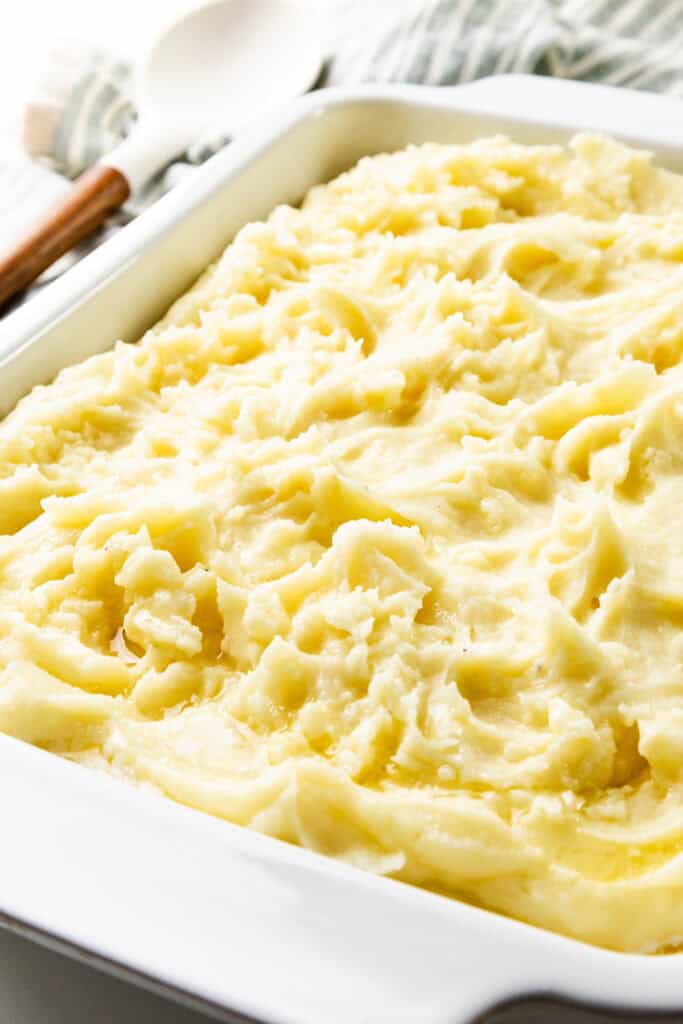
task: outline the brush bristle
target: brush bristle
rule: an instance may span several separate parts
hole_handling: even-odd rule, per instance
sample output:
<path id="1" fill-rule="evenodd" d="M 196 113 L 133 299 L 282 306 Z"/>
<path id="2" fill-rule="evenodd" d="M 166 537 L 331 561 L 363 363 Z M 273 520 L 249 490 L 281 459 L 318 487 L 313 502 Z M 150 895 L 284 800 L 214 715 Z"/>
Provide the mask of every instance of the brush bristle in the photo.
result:
<path id="1" fill-rule="evenodd" d="M 65 41 L 54 47 L 46 54 L 43 66 L 31 95 L 28 99 L 23 112 L 22 139 L 23 147 L 29 155 L 35 158 L 49 158 L 54 153 L 57 133 L 64 113 L 75 88 L 87 70 L 89 54 L 81 43 Z"/>

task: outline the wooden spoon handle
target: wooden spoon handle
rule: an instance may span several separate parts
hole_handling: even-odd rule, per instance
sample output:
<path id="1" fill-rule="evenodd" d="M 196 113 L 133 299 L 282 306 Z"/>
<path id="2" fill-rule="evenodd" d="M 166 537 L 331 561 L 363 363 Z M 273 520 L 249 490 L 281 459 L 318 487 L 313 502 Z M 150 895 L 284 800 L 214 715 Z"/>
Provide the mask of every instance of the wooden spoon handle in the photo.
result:
<path id="1" fill-rule="evenodd" d="M 78 177 L 68 195 L 41 220 L 8 252 L 0 256 L 0 307 L 12 296 L 29 284 L 58 259 L 101 224 L 109 214 L 123 204 L 130 194 L 130 186 L 124 175 L 117 169 L 104 165 L 96 165 Z"/>

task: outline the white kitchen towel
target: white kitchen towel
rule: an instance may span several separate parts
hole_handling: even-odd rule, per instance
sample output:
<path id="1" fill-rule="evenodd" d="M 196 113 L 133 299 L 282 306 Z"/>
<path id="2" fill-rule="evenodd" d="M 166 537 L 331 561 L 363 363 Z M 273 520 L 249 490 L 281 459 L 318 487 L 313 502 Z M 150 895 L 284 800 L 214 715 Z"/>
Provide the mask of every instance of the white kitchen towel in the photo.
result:
<path id="1" fill-rule="evenodd" d="M 330 85 L 402 81 L 449 85 L 496 73 L 523 72 L 587 80 L 683 95 L 683 0 L 374 0 L 342 0 L 331 14 L 327 66 L 321 84 Z M 30 217 L 66 187 L 65 181 L 83 171 L 124 136 L 135 119 L 132 67 L 100 49 L 88 49 L 68 44 L 55 49 L 46 68 L 37 94 L 27 104 L 24 128 L 24 147 L 33 161 L 0 158 L 0 245 L 7 244 Z M 201 140 L 140 194 L 133 197 L 104 230 L 62 260 L 23 296 L 21 301 L 92 248 L 229 141 L 225 136 Z"/>

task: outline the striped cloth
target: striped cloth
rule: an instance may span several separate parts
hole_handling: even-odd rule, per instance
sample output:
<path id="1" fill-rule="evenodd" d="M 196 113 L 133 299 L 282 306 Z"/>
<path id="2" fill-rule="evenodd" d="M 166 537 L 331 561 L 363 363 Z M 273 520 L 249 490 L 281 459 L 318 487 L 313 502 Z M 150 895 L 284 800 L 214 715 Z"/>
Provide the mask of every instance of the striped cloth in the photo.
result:
<path id="1" fill-rule="evenodd" d="M 338 11 L 346 32 L 339 37 L 345 39 L 332 60 L 328 80 L 332 84 L 370 81 L 423 83 L 433 85 L 451 85 L 493 74 L 523 72 L 594 81 L 680 95 L 683 91 L 683 0 L 428 0 L 385 0 L 376 7 L 353 0 Z"/>
<path id="2" fill-rule="evenodd" d="M 450 85 L 497 73 L 520 72 L 583 79 L 683 96 L 683 0 L 347 0 L 341 0 L 330 15 L 327 66 L 321 85 L 335 85 L 368 82 L 405 82 Z M 75 177 L 124 137 L 135 117 L 130 65 L 102 51 L 62 47 L 53 54 L 37 96 L 27 105 L 24 143 L 34 162 L 0 161 L 0 244 L 8 242 L 35 212 L 63 191 L 65 179 Z M 167 190 L 230 140 L 224 136 L 202 140 L 133 198 L 103 231 L 63 259 L 28 292 L 28 296 Z"/>

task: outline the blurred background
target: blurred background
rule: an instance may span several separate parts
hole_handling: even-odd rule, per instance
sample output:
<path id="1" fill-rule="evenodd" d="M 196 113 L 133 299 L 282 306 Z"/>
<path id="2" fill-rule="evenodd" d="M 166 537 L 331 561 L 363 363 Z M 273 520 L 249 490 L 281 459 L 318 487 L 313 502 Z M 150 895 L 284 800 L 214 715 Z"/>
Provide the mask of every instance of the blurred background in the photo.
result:
<path id="1" fill-rule="evenodd" d="M 0 139 L 5 146 L 16 144 L 23 109 L 26 99 L 31 93 L 44 65 L 47 53 L 56 42 L 64 39 L 104 47 L 116 54 L 134 60 L 145 52 L 150 40 L 165 22 L 193 6 L 189 0 L 117 0 L 111 3 L 60 0 L 59 4 L 42 0 L 21 0 L 0 12 Z M 302 5 L 314 6 L 306 0 L 299 0 Z M 320 6 L 326 6 L 326 0 L 321 0 Z M 0 158 L 6 154 L 0 149 Z"/>

